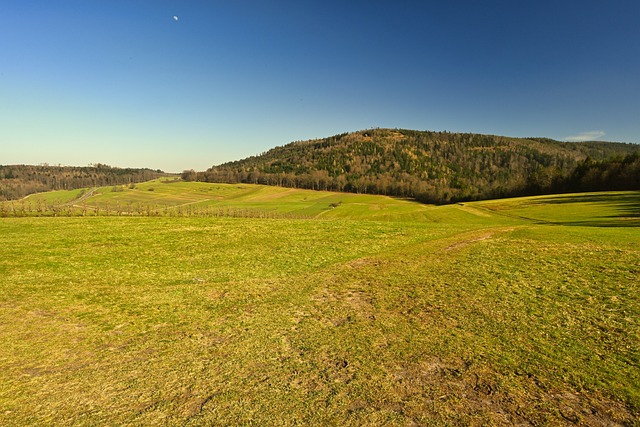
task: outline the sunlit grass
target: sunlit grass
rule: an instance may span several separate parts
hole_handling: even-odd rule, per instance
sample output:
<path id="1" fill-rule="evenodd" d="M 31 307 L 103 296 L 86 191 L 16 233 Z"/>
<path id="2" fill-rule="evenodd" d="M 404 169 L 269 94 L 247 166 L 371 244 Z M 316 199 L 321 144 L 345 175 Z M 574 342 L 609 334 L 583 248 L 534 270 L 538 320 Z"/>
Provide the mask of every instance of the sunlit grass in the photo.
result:
<path id="1" fill-rule="evenodd" d="M 433 207 L 384 197 L 303 191 L 255 186 L 149 182 L 124 191 L 99 190 L 90 203 L 115 203 L 116 197 L 130 197 L 138 203 L 225 203 L 238 209 L 256 208 L 303 213 L 310 219 L 153 216 L 28 217 L 0 218 L 0 425 L 534 425 L 631 423 L 640 413 L 640 365 L 639 228 L 629 221 L 639 193 L 610 194 L 608 198 L 534 198 Z"/>
<path id="2" fill-rule="evenodd" d="M 610 226 L 635 227 L 640 226 L 640 195 L 636 192 L 606 192 L 602 193 L 585 193 L 530 197 L 526 198 L 488 201 L 475 203 L 475 206 L 507 215 L 550 223 L 566 225 L 591 226 Z"/>
<path id="3" fill-rule="evenodd" d="M 123 185 L 102 187 L 91 189 L 36 194 L 29 197 L 26 204 L 26 216 L 37 215 L 77 216 L 106 215 L 198 216 L 259 216 L 299 218 L 328 218 L 392 221 L 405 221 L 428 220 L 427 206 L 410 201 L 385 196 L 327 192 L 244 184 L 218 184 L 195 182 L 183 182 L 164 178 L 130 186 Z M 25 210 L 25 202 L 5 202 L 6 210 L 10 212 Z"/>

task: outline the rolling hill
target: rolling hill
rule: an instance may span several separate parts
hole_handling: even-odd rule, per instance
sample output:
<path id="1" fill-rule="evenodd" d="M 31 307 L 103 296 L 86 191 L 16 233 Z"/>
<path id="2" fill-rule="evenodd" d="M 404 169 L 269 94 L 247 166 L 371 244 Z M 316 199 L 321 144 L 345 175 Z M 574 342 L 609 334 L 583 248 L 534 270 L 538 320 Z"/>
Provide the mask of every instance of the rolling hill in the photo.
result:
<path id="1" fill-rule="evenodd" d="M 159 170 L 154 170 L 143 168 L 119 168 L 97 163 L 86 167 L 42 165 L 0 165 L 0 200 L 14 200 L 22 198 L 30 194 L 55 190 L 70 190 L 93 186 L 130 184 L 147 181 L 167 174 Z"/>
<path id="2" fill-rule="evenodd" d="M 561 142 L 545 138 L 521 138 L 463 133 L 435 132 L 398 129 L 370 129 L 321 139 L 293 142 L 284 146 L 276 147 L 260 155 L 215 166 L 203 172 L 185 171 L 183 175 L 184 180 L 235 183 L 252 183 L 311 189 L 389 195 L 414 198 L 424 202 L 441 203 L 543 193 L 633 188 L 580 188 L 583 176 L 589 169 L 608 159 L 621 159 L 636 153 L 640 147 L 634 144 L 595 141 L 581 143 Z M 627 161 L 631 165 L 617 168 L 618 173 L 637 176 L 640 164 L 636 155 Z M 618 180 L 628 182 L 626 175 Z M 583 175 L 575 176 L 578 169 Z"/>

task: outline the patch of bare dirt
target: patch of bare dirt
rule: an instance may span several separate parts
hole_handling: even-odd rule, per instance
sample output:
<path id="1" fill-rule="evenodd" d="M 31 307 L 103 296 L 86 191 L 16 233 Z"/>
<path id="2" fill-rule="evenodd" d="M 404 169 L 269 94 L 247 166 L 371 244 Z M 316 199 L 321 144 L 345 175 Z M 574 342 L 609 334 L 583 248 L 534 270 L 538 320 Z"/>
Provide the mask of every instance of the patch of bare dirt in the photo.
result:
<path id="1" fill-rule="evenodd" d="M 448 246 L 443 250 L 448 251 L 456 250 L 474 243 L 486 240 L 491 239 L 496 232 L 489 232 L 480 236 L 472 238 L 457 242 Z"/>
<path id="2" fill-rule="evenodd" d="M 349 267 L 354 269 L 358 269 L 371 266 L 373 267 L 377 267 L 381 266 L 381 262 L 378 260 L 371 258 L 359 258 L 361 259 L 356 259 L 351 261 L 346 264 Z"/>
<path id="3" fill-rule="evenodd" d="M 497 234 L 509 232 L 515 230 L 512 228 L 507 229 L 494 230 L 488 231 L 480 235 L 475 236 L 465 239 L 459 241 L 446 247 L 444 250 L 446 251 L 450 251 L 462 248 L 467 246 L 471 244 L 487 240 L 493 238 Z"/>
<path id="4" fill-rule="evenodd" d="M 450 362 L 435 357 L 409 367 L 400 367 L 389 372 L 391 381 L 401 400 L 404 414 L 416 421 L 415 425 L 422 425 L 419 421 L 427 414 L 437 414 L 442 420 L 453 425 L 539 426 L 547 425 L 576 426 L 633 426 L 639 415 L 623 404 L 594 393 L 590 394 L 567 390 L 553 390 L 548 388 L 538 379 L 533 376 L 514 376 L 506 378 L 488 368 L 464 361 Z"/>

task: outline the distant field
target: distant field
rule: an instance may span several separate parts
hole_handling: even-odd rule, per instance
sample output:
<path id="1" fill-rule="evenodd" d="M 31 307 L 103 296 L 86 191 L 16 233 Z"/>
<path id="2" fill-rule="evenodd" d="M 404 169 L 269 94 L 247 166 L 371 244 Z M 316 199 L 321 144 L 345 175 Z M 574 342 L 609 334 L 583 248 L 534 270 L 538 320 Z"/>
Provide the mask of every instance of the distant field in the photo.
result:
<path id="1" fill-rule="evenodd" d="M 386 197 L 282 188 L 278 187 L 243 184 L 215 184 L 192 182 L 188 183 L 166 178 L 129 186 L 112 186 L 81 190 L 63 191 L 35 194 L 21 201 L 0 202 L 0 216 L 107 216 L 218 216 L 280 218 L 309 218 L 326 217 L 359 218 L 373 220 L 414 220 L 424 218 L 425 206 L 408 201 Z"/>
<path id="2" fill-rule="evenodd" d="M 259 186 L 154 181 L 130 187 L 112 187 L 32 195 L 23 201 L 3 204 L 0 230 L 0 425 L 518 425 L 636 425 L 640 412 L 640 192 L 575 194 L 432 206 L 380 196 L 332 193 Z"/>

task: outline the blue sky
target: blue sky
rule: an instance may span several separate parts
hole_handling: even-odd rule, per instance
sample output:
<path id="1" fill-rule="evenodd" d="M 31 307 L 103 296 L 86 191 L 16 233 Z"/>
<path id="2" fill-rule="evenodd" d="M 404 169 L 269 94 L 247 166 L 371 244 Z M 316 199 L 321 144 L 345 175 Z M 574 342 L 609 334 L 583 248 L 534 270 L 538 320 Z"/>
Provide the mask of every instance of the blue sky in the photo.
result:
<path id="1" fill-rule="evenodd" d="M 539 136 L 569 140 L 594 139 L 640 143 L 640 0 L 437 1 L 375 1 L 113 0 L 4 1 L 0 15 L 0 163 L 85 165 L 100 162 L 122 167 L 151 167 L 176 172 L 191 168 L 201 171 L 217 163 L 244 158 L 293 141 L 376 127 L 473 132 L 513 136 Z"/>

